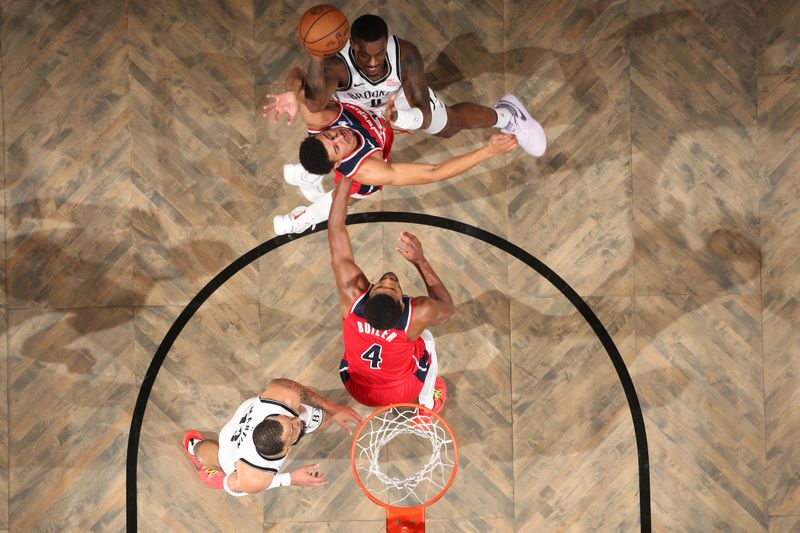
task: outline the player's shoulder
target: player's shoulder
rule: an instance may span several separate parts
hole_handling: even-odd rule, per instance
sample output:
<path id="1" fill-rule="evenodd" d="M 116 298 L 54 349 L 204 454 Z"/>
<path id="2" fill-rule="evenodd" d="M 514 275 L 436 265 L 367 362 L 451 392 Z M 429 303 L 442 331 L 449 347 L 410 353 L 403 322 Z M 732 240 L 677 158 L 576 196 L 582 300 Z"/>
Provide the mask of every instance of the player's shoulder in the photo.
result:
<path id="1" fill-rule="evenodd" d="M 279 379 L 273 379 L 268 384 L 265 390 L 259 395 L 259 399 L 273 401 L 285 405 L 294 410 L 298 410 L 300 399 L 300 394 L 294 387 L 290 386 Z"/>
<path id="2" fill-rule="evenodd" d="M 396 37 L 400 55 L 401 59 L 408 54 L 414 54 L 419 55 L 420 53 L 418 47 L 412 42 L 402 38 Z"/>
<path id="3" fill-rule="evenodd" d="M 436 304 L 434 300 L 427 296 L 413 296 L 409 298 L 408 302 L 413 308 L 414 321 L 416 324 L 429 325 L 430 319 L 429 313 Z"/>

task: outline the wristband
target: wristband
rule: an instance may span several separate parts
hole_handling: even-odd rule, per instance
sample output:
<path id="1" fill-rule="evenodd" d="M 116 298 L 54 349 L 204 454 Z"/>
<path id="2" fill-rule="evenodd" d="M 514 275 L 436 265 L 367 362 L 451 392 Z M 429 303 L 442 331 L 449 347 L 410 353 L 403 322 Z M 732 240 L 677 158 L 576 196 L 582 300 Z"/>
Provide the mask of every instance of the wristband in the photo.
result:
<path id="1" fill-rule="evenodd" d="M 393 124 L 397 128 L 407 130 L 415 130 L 421 127 L 424 118 L 420 109 L 415 107 L 413 108 L 406 108 L 396 107 L 397 117 Z"/>
<path id="2" fill-rule="evenodd" d="M 223 479 L 223 487 L 226 492 L 231 495 L 237 497 L 241 497 L 249 495 L 247 494 L 249 493 L 241 492 L 236 492 L 232 490 L 229 486 L 228 481 L 229 475 L 226 475 Z"/>
<path id="3" fill-rule="evenodd" d="M 300 403 L 301 407 L 299 417 L 305 426 L 305 433 L 307 434 L 313 432 L 321 426 L 325 417 L 325 412 L 320 408 Z"/>
<path id="4" fill-rule="evenodd" d="M 282 487 L 286 487 L 291 485 L 291 477 L 290 473 L 282 473 L 274 475 L 272 481 L 267 489 L 267 490 Z"/>

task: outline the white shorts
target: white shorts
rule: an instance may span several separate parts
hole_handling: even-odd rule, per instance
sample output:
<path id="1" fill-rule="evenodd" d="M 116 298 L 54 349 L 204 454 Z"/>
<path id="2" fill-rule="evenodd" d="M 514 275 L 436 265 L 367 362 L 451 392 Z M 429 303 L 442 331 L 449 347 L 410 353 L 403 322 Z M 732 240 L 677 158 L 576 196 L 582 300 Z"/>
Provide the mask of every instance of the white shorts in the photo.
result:
<path id="1" fill-rule="evenodd" d="M 434 397 L 433 399 L 436 379 L 438 375 L 438 360 L 435 348 L 435 342 L 433 337 L 429 330 L 425 329 L 420 335 L 424 342 L 427 351 L 429 355 L 429 368 L 422 388 L 419 394 L 418 403 L 429 408 L 433 407 Z"/>
<path id="2" fill-rule="evenodd" d="M 428 128 L 421 130 L 429 134 L 435 134 L 443 130 L 447 123 L 447 110 L 445 105 L 436 95 L 433 90 L 429 88 L 429 92 L 431 109 L 431 121 Z M 396 101 L 407 106 L 409 105 L 403 89 L 401 88 L 398 94 Z"/>

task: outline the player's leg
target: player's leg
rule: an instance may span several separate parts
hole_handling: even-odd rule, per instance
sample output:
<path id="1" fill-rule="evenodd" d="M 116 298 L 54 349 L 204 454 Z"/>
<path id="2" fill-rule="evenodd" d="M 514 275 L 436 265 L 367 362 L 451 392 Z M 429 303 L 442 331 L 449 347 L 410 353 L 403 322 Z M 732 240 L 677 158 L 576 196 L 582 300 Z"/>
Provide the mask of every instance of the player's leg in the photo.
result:
<path id="1" fill-rule="evenodd" d="M 194 448 L 195 456 L 207 467 L 212 467 L 221 469 L 218 458 L 219 450 L 219 444 L 217 441 L 209 439 L 204 439 L 197 443 L 196 443 Z"/>
<path id="2" fill-rule="evenodd" d="M 463 129 L 487 128 L 492 127 L 504 127 L 508 121 L 508 118 L 498 124 L 499 115 L 494 109 L 471 102 L 463 102 L 450 106 L 445 105 L 438 97 L 433 90 L 429 89 L 431 112 L 431 120 L 429 126 L 423 130 L 427 133 L 448 139 Z"/>
<path id="3" fill-rule="evenodd" d="M 454 105 L 445 107 L 446 121 L 444 128 L 432 134 L 440 137 L 449 138 L 464 129 L 489 128 L 497 125 L 498 119 L 498 114 L 491 108 L 479 104 L 468 102 L 461 102 Z"/>
<path id="4" fill-rule="evenodd" d="M 289 184 L 298 187 L 305 198 L 310 202 L 314 202 L 326 193 L 322 185 L 323 175 L 312 174 L 305 170 L 300 163 L 295 164 L 286 164 L 283 168 L 283 176 L 285 181 Z"/>
<path id="5" fill-rule="evenodd" d="M 516 136 L 520 146 L 529 154 L 538 157 L 544 153 L 546 146 L 546 137 L 543 128 L 528 112 L 517 98 L 510 94 L 505 95 L 490 108 L 475 103 L 463 102 L 447 107 L 431 91 L 431 97 L 432 117 L 430 126 L 424 132 L 442 137 L 450 137 L 463 129 L 483 128 L 490 127 L 500 128 L 502 132 L 512 134 Z"/>
<path id="6" fill-rule="evenodd" d="M 225 473 L 220 465 L 219 454 L 219 443 L 211 439 L 207 439 L 197 431 L 191 430 L 185 433 L 183 441 L 184 447 L 197 475 L 202 482 L 211 487 L 217 489 L 222 489 Z"/>
<path id="7" fill-rule="evenodd" d="M 301 233 L 307 229 L 328 219 L 332 202 L 333 190 L 326 193 L 315 201 L 309 206 L 299 206 L 286 215 L 278 215 L 273 218 L 274 229 L 277 235 L 281 235 L 291 233 Z M 356 200 L 366 197 L 358 194 L 351 194 L 348 200 L 348 205 L 352 205 Z M 366 196 L 371 196 L 373 193 Z"/>

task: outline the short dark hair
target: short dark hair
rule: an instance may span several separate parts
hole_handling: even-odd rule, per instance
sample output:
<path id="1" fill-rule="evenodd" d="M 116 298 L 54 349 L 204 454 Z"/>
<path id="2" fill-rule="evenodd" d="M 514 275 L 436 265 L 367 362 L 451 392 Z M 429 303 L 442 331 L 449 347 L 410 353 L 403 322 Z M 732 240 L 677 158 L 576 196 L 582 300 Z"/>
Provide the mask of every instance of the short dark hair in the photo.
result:
<path id="1" fill-rule="evenodd" d="M 365 303 L 364 312 L 366 318 L 369 325 L 378 330 L 387 330 L 392 328 L 399 320 L 402 314 L 402 306 L 397 300 L 386 294 L 378 294 L 369 297 Z"/>
<path id="2" fill-rule="evenodd" d="M 314 137 L 308 137 L 300 143 L 299 154 L 299 160 L 304 169 L 310 173 L 322 175 L 329 173 L 333 169 L 334 164 L 330 159 L 323 143 L 318 139 Z"/>
<path id="3" fill-rule="evenodd" d="M 261 456 L 265 458 L 279 454 L 286 446 L 282 438 L 283 427 L 279 421 L 269 416 L 256 426 L 253 432 L 253 440 L 257 451 Z"/>
<path id="4" fill-rule="evenodd" d="M 386 22 L 379 16 L 370 14 L 366 14 L 357 18 L 353 23 L 350 29 L 350 35 L 353 40 L 359 39 L 368 42 L 374 42 L 379 40 L 384 37 L 388 38 L 388 28 Z"/>

